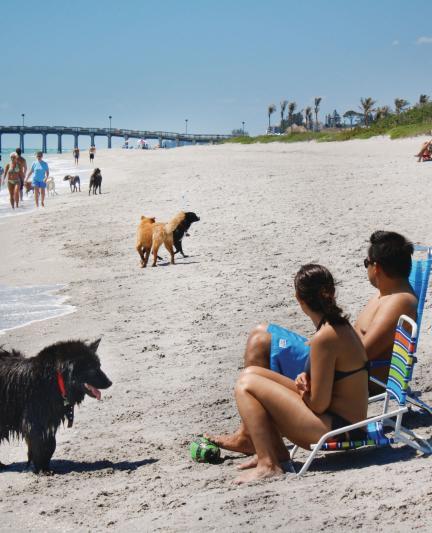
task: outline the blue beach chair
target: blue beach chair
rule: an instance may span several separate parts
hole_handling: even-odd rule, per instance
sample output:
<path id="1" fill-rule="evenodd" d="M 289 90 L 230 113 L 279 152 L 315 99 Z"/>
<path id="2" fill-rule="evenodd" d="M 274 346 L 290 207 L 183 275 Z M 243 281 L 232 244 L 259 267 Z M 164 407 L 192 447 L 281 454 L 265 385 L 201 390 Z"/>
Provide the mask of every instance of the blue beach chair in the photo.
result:
<path id="1" fill-rule="evenodd" d="M 418 342 L 426 297 L 429 281 L 432 263 L 432 247 L 427 246 L 415 245 L 414 248 L 415 252 L 423 253 L 425 257 L 421 259 L 414 259 L 412 263 L 412 267 L 409 279 L 411 285 L 418 299 L 417 316 L 417 324 L 418 332 L 415 350 L 417 350 Z M 411 404 L 423 410 L 432 415 L 432 407 L 424 402 L 415 394 L 410 389 L 407 394 L 407 401 Z M 385 360 L 377 360 L 369 362 L 372 369 L 381 366 L 386 366 L 390 363 Z M 387 387 L 385 383 L 371 376 L 370 380 L 384 388 Z"/>
<path id="2" fill-rule="evenodd" d="M 385 392 L 369 399 L 369 402 L 384 401 L 381 415 L 371 417 L 360 422 L 331 431 L 322 436 L 318 443 L 311 445 L 312 452 L 297 475 L 303 476 L 320 450 L 329 451 L 355 449 L 366 446 L 382 447 L 401 442 L 413 448 L 426 454 L 432 454 L 432 446 L 424 439 L 412 431 L 402 427 L 402 416 L 409 410 L 407 405 L 409 385 L 416 360 L 415 354 L 418 328 L 416 323 L 409 317 L 401 314 L 396 330 L 388 379 Z M 365 428 L 365 436 L 364 440 L 349 441 L 339 437 L 357 428 Z M 393 438 L 387 437 L 383 432 L 383 421 L 394 428 Z M 290 455 L 292 460 L 299 446 L 294 446 Z M 411 327 L 411 333 L 404 327 L 405 322 Z M 395 402 L 395 407 L 390 409 Z"/>

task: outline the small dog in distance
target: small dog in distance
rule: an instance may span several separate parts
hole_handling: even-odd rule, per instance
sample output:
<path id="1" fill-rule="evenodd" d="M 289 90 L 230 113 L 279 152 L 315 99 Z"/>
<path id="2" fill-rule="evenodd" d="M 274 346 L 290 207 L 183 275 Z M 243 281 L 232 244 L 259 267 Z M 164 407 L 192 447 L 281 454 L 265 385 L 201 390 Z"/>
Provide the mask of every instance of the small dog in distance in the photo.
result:
<path id="1" fill-rule="evenodd" d="M 75 176 L 67 175 L 63 178 L 63 181 L 69 181 L 70 187 L 71 192 L 81 192 L 80 185 L 80 180 L 79 176 Z"/>

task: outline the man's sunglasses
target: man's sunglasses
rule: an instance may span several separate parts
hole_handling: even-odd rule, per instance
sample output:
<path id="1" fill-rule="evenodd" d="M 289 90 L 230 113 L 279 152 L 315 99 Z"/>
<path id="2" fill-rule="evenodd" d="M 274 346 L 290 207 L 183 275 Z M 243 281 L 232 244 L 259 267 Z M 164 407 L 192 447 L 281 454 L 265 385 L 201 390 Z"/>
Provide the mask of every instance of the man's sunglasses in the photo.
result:
<path id="1" fill-rule="evenodd" d="M 365 258 L 364 261 L 364 267 L 367 269 L 369 265 L 371 265 L 375 264 L 375 262 L 370 260 L 369 258 Z"/>

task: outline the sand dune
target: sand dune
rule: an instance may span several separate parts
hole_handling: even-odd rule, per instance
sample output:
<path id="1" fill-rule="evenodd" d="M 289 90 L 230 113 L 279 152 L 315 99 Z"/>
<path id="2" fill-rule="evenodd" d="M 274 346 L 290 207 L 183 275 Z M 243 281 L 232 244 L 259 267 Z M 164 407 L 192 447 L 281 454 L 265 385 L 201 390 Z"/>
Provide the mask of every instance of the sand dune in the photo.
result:
<path id="1" fill-rule="evenodd" d="M 0 221 L 2 257 L 0 273 L 3 284 L 21 285 L 64 283 L 75 313 L 7 332 L 1 342 L 32 355 L 49 343 L 70 338 L 94 339 L 102 335 L 100 353 L 103 367 L 114 383 L 99 403 L 88 398 L 77 412 L 73 429 L 61 429 L 52 465 L 60 474 L 43 478 L 24 471 L 26 452 L 24 444 L 0 445 L 0 461 L 17 463 L 0 475 L 1 529 L 68 530 L 213 531 L 302 531 L 363 529 L 429 531 L 432 488 L 431 460 L 405 447 L 321 456 L 305 479 L 288 474 L 281 480 L 238 487 L 230 485 L 240 459 L 233 453 L 221 466 L 197 465 L 189 460 L 188 443 L 203 431 L 231 431 L 239 424 L 232 391 L 240 367 L 248 331 L 258 322 L 273 321 L 310 335 L 312 326 L 302 314 L 294 300 L 293 277 L 300 264 L 315 260 L 329 267 L 339 282 L 339 300 L 354 319 L 371 292 L 362 263 L 371 231 L 392 228 L 417 242 L 432 244 L 432 164 L 418 164 L 413 156 L 423 139 L 392 141 L 383 138 L 364 141 L 238 146 L 230 145 L 147 151 L 98 151 L 96 164 L 103 172 L 102 196 L 65 193 L 47 201 L 46 209 Z M 135 229 L 142 214 L 167 221 L 180 209 L 195 211 L 201 218 L 183 241 L 187 259 L 178 258 L 175 266 L 168 265 L 168 258 L 157 268 L 141 269 L 134 247 Z M 430 371 L 432 348 L 432 305 L 429 297 L 424 314 L 415 384 L 432 404 Z M 411 414 L 408 422 L 428 437 L 432 437 L 431 418 Z M 300 451 L 296 460 L 303 461 L 306 453 Z"/>

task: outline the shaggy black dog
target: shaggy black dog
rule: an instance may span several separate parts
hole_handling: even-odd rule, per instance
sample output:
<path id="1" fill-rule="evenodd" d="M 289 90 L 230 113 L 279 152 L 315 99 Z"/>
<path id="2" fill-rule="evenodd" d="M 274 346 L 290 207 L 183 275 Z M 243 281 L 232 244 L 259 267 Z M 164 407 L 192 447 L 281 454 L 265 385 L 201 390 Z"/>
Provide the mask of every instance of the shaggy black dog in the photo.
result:
<path id="1" fill-rule="evenodd" d="M 189 257 L 184 254 L 182 247 L 182 240 L 185 235 L 188 236 L 187 232 L 189 229 L 192 223 L 199 221 L 201 219 L 193 212 L 185 212 L 185 216 L 183 221 L 177 226 L 173 233 L 173 241 L 175 249 L 175 254 L 180 253 L 184 258 Z"/>
<path id="2" fill-rule="evenodd" d="M 88 345 L 80 341 L 72 341 L 60 342 L 47 347 L 34 357 L 26 358 L 16 350 L 9 352 L 0 347 L 0 442 L 12 437 L 25 438 L 28 448 L 28 464 L 33 463 L 35 473 L 50 472 L 49 464 L 56 447 L 56 432 L 60 424 L 68 420 L 68 428 L 73 424 L 73 407 L 82 402 L 86 394 L 99 400 L 101 396 L 99 389 L 106 389 L 113 384 L 100 368 L 100 362 L 96 353 L 100 340 Z"/>
<path id="3" fill-rule="evenodd" d="M 67 175 L 63 178 L 63 181 L 69 181 L 70 185 L 70 188 L 71 192 L 77 192 L 77 191 L 81 192 L 80 185 L 80 180 L 79 176 L 75 176 Z"/>
<path id="4" fill-rule="evenodd" d="M 89 187 L 89 196 L 92 190 L 93 194 L 97 194 L 97 190 L 99 189 L 99 194 L 101 194 L 101 190 L 102 176 L 99 168 L 96 168 L 93 172 L 90 178 Z"/>

